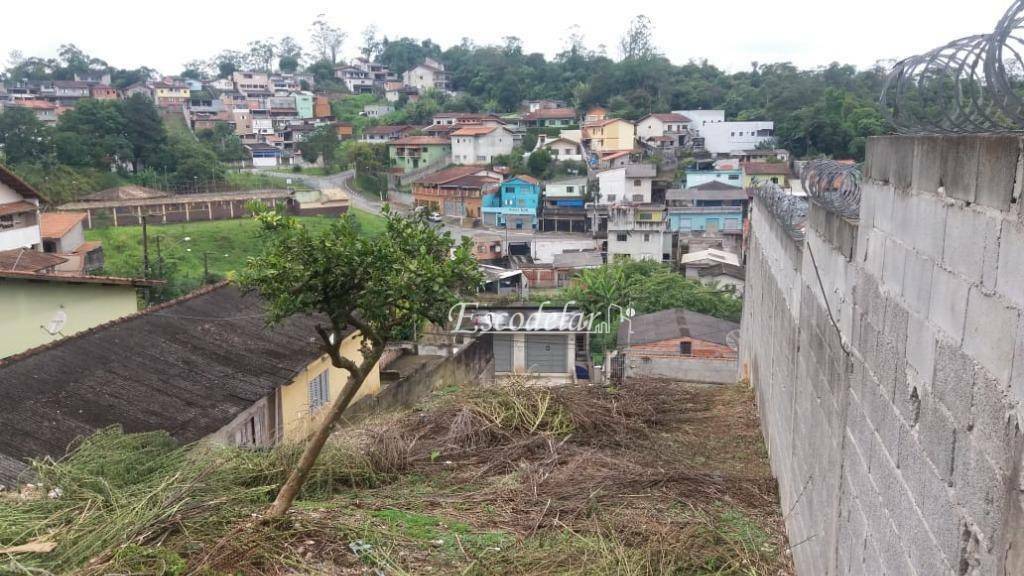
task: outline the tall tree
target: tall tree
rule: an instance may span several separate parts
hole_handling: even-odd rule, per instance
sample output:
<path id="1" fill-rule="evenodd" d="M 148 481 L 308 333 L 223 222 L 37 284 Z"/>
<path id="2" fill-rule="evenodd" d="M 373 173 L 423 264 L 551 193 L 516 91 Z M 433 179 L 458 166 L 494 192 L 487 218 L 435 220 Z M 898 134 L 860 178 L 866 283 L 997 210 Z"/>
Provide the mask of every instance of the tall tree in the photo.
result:
<path id="1" fill-rule="evenodd" d="M 52 145 L 52 131 L 39 120 L 31 110 L 24 108 L 6 108 L 0 115 L 0 150 L 3 154 L 6 163 L 13 164 L 25 162 L 34 162 L 42 160 L 50 154 Z"/>
<path id="2" fill-rule="evenodd" d="M 341 29 L 331 25 L 326 19 L 325 14 L 320 14 L 314 22 L 312 26 L 312 30 L 311 41 L 321 59 L 328 60 L 333 64 L 337 64 L 339 54 L 346 38 L 347 34 Z"/>
<path id="3" fill-rule="evenodd" d="M 648 60 L 658 55 L 653 38 L 653 24 L 647 16 L 641 14 L 636 16 L 631 22 L 626 32 L 620 41 L 620 52 L 624 60 Z"/>
<path id="4" fill-rule="evenodd" d="M 273 40 L 257 40 L 249 42 L 247 47 L 246 58 L 246 63 L 253 69 L 269 72 L 273 71 L 274 56 L 277 48 Z"/>
<path id="5" fill-rule="evenodd" d="M 315 431 L 307 438 L 304 452 L 264 516 L 270 520 L 285 515 L 304 484 L 328 438 L 380 358 L 388 342 L 404 336 L 412 327 L 425 320 L 443 325 L 459 294 L 474 290 L 481 280 L 467 238 L 457 245 L 449 233 L 439 234 L 421 215 L 408 219 L 385 210 L 386 232 L 371 237 L 361 234 L 353 216 L 347 215 L 317 234 L 291 218 L 263 209 L 256 210 L 257 218 L 269 235 L 269 245 L 261 255 L 250 259 L 239 280 L 243 287 L 257 290 L 267 303 L 267 321 L 273 324 L 293 315 L 315 315 L 323 320 L 316 327 L 320 347 L 336 367 L 346 370 L 349 375 L 340 395 L 330 404 Z M 359 330 L 361 359 L 344 356 L 340 348 L 350 329 Z"/>
<path id="6" fill-rule="evenodd" d="M 167 144 L 167 134 L 163 124 L 151 100 L 142 94 L 135 94 L 121 102 L 121 111 L 125 121 L 125 136 L 131 148 L 131 160 L 133 172 L 138 173 L 143 166 L 154 164 L 162 154 Z"/>
<path id="7" fill-rule="evenodd" d="M 360 53 L 369 60 L 373 61 L 377 59 L 383 50 L 383 44 L 377 36 L 377 28 L 373 24 L 364 29 L 362 33 L 363 45 L 360 49 Z"/>

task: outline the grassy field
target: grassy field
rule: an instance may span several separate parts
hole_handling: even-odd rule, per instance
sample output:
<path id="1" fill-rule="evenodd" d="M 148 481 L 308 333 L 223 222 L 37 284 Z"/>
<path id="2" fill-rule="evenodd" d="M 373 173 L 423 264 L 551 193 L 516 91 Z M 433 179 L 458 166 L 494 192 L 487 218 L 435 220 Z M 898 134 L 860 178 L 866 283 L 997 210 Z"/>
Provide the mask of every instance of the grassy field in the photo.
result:
<path id="1" fill-rule="evenodd" d="M 154 225 L 149 227 L 151 265 L 155 271 L 161 257 L 164 266 L 187 291 L 202 284 L 205 253 L 211 275 L 214 279 L 221 278 L 244 267 L 247 258 L 258 253 L 262 246 L 258 224 L 249 218 L 181 224 Z M 88 240 L 103 241 L 105 260 L 105 274 L 117 276 L 140 276 L 142 269 L 142 240 L 141 227 L 129 226 L 89 230 L 86 234 Z M 376 234 L 383 230 L 384 220 L 379 216 L 353 209 L 353 213 L 366 234 Z M 315 228 L 326 227 L 332 220 L 326 216 L 298 218 L 305 224 Z"/>
<path id="2" fill-rule="evenodd" d="M 453 381 L 412 410 L 381 415 L 334 434 L 287 519 L 270 525 L 257 520 L 300 453 L 296 445 L 258 452 L 202 445 L 178 448 L 162 434 L 125 435 L 111 429 L 93 436 L 65 461 L 37 465 L 42 486 L 22 495 L 0 496 L 0 546 L 53 547 L 49 553 L 0 554 L 0 572 L 16 574 L 66 573 L 87 574 L 424 574 L 521 575 L 574 574 L 786 576 L 792 574 L 776 490 L 758 427 L 752 392 L 746 385 L 705 386 L 663 382 L 633 382 L 620 388 L 488 386 Z M 59 499 L 45 497 L 52 487 L 62 488 Z"/>

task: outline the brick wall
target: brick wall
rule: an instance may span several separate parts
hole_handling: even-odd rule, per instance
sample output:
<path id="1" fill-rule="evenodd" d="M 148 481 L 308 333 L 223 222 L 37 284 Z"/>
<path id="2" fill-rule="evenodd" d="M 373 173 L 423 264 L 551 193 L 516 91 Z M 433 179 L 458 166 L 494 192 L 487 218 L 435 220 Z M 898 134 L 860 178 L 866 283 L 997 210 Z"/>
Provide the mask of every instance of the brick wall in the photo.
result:
<path id="1" fill-rule="evenodd" d="M 878 137 L 870 140 L 859 221 L 846 220 L 811 202 L 804 242 L 793 241 L 758 199 L 754 204 L 748 260 L 747 289 L 742 331 L 741 370 L 756 387 L 763 430 L 780 490 L 794 558 L 800 574 L 1024 574 L 1024 514 L 1022 510 L 1020 401 L 1024 394 L 1024 338 L 1021 321 L 1024 297 L 1024 215 L 1016 202 L 1021 186 L 1021 139 L 1014 136 Z"/>

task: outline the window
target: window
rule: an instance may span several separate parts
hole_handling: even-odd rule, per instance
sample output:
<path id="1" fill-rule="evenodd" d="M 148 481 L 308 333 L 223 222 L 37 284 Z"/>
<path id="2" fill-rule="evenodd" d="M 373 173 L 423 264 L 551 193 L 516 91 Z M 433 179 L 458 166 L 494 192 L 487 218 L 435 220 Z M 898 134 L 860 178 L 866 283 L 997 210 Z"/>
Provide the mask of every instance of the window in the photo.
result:
<path id="1" fill-rule="evenodd" d="M 649 221 L 653 219 L 653 217 L 652 213 L 646 212 L 642 212 L 637 215 L 637 219 L 640 220 Z"/>
<path id="2" fill-rule="evenodd" d="M 329 371 L 325 370 L 309 381 L 308 387 L 309 399 L 309 407 L 311 414 L 329 402 Z"/>
<path id="3" fill-rule="evenodd" d="M 729 180 L 739 180 L 739 175 L 735 174 L 730 174 L 728 177 Z"/>
<path id="4" fill-rule="evenodd" d="M 643 240 L 646 244 L 646 242 L 650 242 L 651 238 L 651 236 L 649 233 L 645 233 L 643 236 Z"/>
<path id="5" fill-rule="evenodd" d="M 634 187 L 640 187 L 642 184 L 641 180 L 639 179 L 634 179 L 633 182 Z"/>
<path id="6" fill-rule="evenodd" d="M 635 202 L 642 202 L 644 198 L 642 194 L 634 194 L 631 199 Z"/>
<path id="7" fill-rule="evenodd" d="M 566 193 L 570 193 L 570 194 L 574 192 L 574 187 L 572 186 L 566 186 Z"/>
<path id="8" fill-rule="evenodd" d="M 681 355 L 690 356 L 692 355 L 692 343 L 688 341 L 683 341 L 679 343 L 679 351 Z"/>
<path id="9" fill-rule="evenodd" d="M 0 217 L 0 229 L 9 229 L 15 227 L 15 222 L 14 215 L 4 215 Z"/>
<path id="10" fill-rule="evenodd" d="M 619 242 L 626 242 L 628 238 L 627 235 L 628 234 L 620 233 L 616 235 L 616 240 Z"/>
<path id="11" fill-rule="evenodd" d="M 608 194 L 607 197 L 607 201 L 610 202 L 615 202 L 616 200 L 616 195 L 614 194 Z"/>

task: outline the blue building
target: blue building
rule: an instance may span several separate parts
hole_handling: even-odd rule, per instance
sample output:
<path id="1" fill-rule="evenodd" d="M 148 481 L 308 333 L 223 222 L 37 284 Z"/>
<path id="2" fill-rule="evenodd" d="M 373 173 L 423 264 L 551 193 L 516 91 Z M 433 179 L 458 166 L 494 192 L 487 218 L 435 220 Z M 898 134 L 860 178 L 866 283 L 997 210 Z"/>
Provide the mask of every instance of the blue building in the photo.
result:
<path id="1" fill-rule="evenodd" d="M 674 232 L 742 233 L 743 224 L 749 199 L 745 190 L 720 182 L 715 181 L 685 189 L 671 189 L 666 192 L 666 200 L 668 207 L 669 229 Z"/>
<path id="2" fill-rule="evenodd" d="M 507 227 L 513 229 L 536 229 L 538 224 L 538 211 L 541 195 L 539 182 L 530 176 L 521 175 L 508 179 L 500 185 L 498 192 L 485 196 L 482 203 L 482 216 L 485 224 L 500 227 Z"/>
<path id="3" fill-rule="evenodd" d="M 692 188 L 714 182 L 725 184 L 737 188 L 743 188 L 743 171 L 738 170 L 686 170 L 686 184 L 687 188 Z"/>

